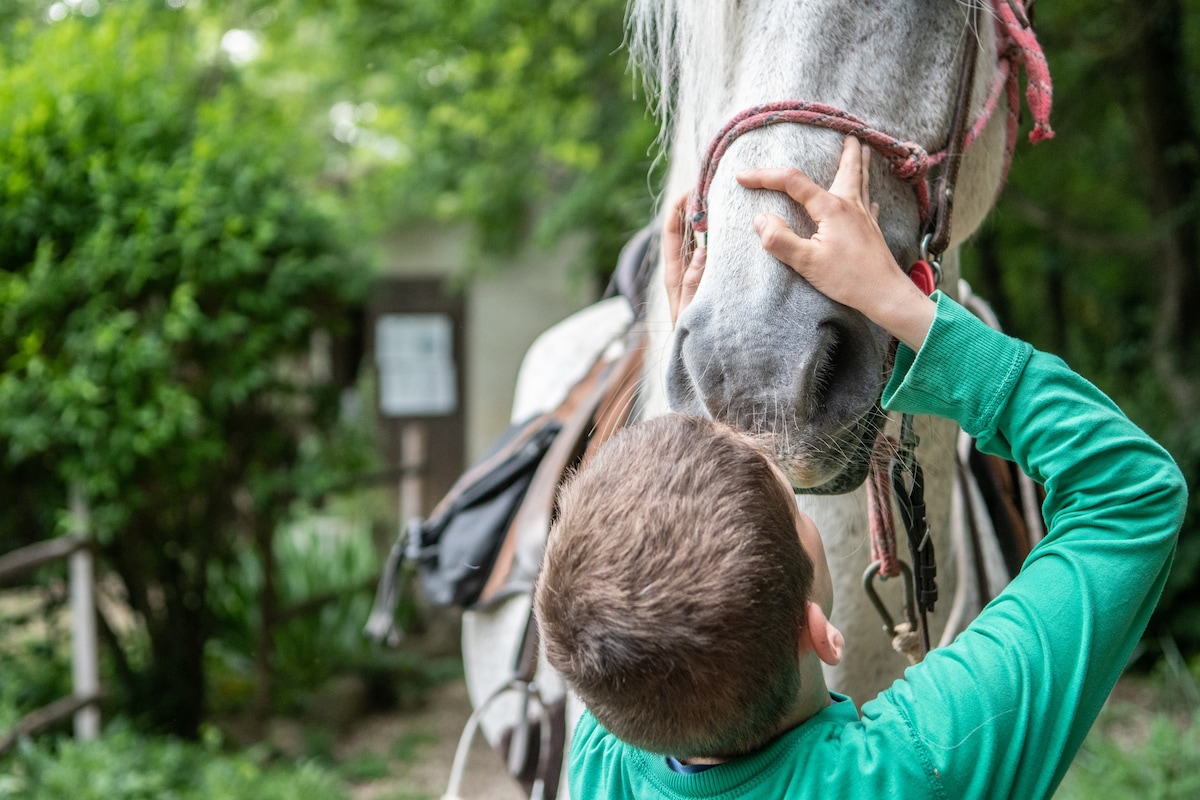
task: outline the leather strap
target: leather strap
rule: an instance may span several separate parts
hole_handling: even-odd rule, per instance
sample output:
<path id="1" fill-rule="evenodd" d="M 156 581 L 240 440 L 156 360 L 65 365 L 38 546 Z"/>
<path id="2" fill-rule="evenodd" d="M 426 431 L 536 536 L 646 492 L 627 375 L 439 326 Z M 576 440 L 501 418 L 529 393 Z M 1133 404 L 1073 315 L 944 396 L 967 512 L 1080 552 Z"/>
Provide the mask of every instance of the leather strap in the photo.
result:
<path id="1" fill-rule="evenodd" d="M 629 378 L 640 370 L 645 335 L 639 329 L 623 355 L 615 360 L 598 359 L 583 379 L 572 388 L 561 405 L 550 414 L 562 420 L 563 426 L 536 471 L 524 499 L 505 536 L 491 572 L 478 601 L 478 605 L 486 605 L 500 594 L 511 574 L 518 543 L 534 536 L 546 537 L 550 527 L 556 494 L 564 475 L 583 455 L 595 426 L 598 409 L 605 408 L 614 414 L 603 425 L 603 436 L 591 436 L 591 446 L 595 447 L 623 425 L 627 418 L 631 401 L 621 401 L 627 391 L 630 397 L 637 381 L 630 385 Z"/>
<path id="2" fill-rule="evenodd" d="M 955 103 L 945 156 L 940 172 L 930 199 L 932 228 L 928 235 L 928 243 L 923 246 L 922 257 L 938 260 L 950 244 L 954 194 L 959 171 L 970 127 L 971 100 L 979 48 L 975 45 L 981 19 L 980 3 L 971 3 L 965 51 L 963 57 L 963 67 L 959 74 Z"/>
<path id="3" fill-rule="evenodd" d="M 457 500 L 464 490 L 474 485 L 480 477 L 494 470 L 514 453 L 520 450 L 540 429 L 553 412 L 548 412 L 529 419 L 521 431 L 488 457 L 476 464 L 460 476 L 451 488 L 428 515 L 428 519 L 434 519 Z"/>
<path id="4" fill-rule="evenodd" d="M 608 381 L 605 395 L 596 413 L 594 427 L 583 456 L 583 464 L 604 443 L 627 424 L 634 407 L 644 359 L 646 333 L 640 328 L 631 333 L 633 339 L 625 356 L 616 363 Z"/>

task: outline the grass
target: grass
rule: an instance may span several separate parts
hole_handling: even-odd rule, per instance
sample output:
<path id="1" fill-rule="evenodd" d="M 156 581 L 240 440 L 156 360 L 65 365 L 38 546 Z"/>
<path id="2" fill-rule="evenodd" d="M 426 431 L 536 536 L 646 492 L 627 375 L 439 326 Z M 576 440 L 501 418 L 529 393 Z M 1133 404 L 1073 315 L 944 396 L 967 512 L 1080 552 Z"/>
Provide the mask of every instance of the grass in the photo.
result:
<path id="1" fill-rule="evenodd" d="M 1120 683 L 1089 734 L 1055 797 L 1060 800 L 1184 800 L 1200 797 L 1200 696 L 1194 675 L 1181 661 L 1167 658 L 1164 667 L 1151 677 L 1127 676 Z"/>

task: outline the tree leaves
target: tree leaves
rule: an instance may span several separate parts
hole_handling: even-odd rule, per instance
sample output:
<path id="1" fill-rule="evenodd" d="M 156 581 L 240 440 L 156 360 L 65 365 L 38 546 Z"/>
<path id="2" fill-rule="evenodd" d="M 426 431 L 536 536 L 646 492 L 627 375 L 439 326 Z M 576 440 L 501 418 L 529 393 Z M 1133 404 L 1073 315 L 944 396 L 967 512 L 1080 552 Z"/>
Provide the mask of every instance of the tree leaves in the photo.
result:
<path id="1" fill-rule="evenodd" d="M 319 442 L 338 435 L 336 387 L 302 369 L 315 333 L 339 334 L 368 277 L 364 260 L 312 174 L 321 157 L 311 138 L 294 136 L 295 120 L 205 50 L 205 26 L 171 11 L 111 1 L 93 19 L 77 16 L 29 27 L 21 48 L 7 52 L 0 73 L 0 299 L 0 476 L 15 495 L 49 499 L 75 481 L 85 487 L 95 534 L 110 565 L 122 576 L 129 602 L 146 623 L 154 656 L 125 688 L 157 725 L 191 733 L 203 714 L 202 648 L 212 629 L 204 602 L 209 566 L 229 559 L 253 532 L 269 531 L 287 515 L 292 498 L 314 490 L 315 460 L 301 450 L 361 461 L 363 450 Z M 4 507 L 0 513 L 27 526 L 51 524 L 41 510 Z"/>

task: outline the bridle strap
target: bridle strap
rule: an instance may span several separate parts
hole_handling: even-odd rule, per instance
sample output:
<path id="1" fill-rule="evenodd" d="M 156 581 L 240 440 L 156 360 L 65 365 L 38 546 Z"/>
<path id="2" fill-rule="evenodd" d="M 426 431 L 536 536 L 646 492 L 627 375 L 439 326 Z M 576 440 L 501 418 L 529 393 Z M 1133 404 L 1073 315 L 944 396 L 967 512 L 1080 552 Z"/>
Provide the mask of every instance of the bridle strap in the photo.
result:
<path id="1" fill-rule="evenodd" d="M 898 440 L 880 431 L 874 442 L 868 471 L 866 495 L 868 508 L 869 534 L 872 564 L 879 564 L 877 571 L 879 577 L 886 579 L 898 576 L 901 572 L 897 551 L 896 535 L 893 515 L 891 469 L 899 447 Z"/>
<path id="2" fill-rule="evenodd" d="M 873 128 L 861 119 L 845 111 L 823 103 L 799 100 L 790 100 L 763 104 L 752 107 L 733 117 L 711 142 L 704 156 L 696 190 L 691 197 L 689 221 L 694 232 L 700 234 L 708 232 L 707 197 L 720 160 L 736 139 L 747 132 L 780 123 L 792 123 L 824 128 L 858 138 L 888 160 L 898 178 L 912 184 L 917 192 L 923 221 L 929 206 L 928 191 L 925 180 L 930 166 L 929 154 L 918 143 L 900 140 Z"/>
<path id="3" fill-rule="evenodd" d="M 921 258 L 937 260 L 948 247 L 951 237 L 954 192 L 963 155 L 971 128 L 969 118 L 979 46 L 967 46 L 963 55 L 963 63 L 960 71 L 953 114 L 944 158 L 935 189 L 932 193 L 929 223 L 932 227 L 922 242 Z M 968 24 L 968 33 L 978 32 L 981 11 L 979 3 L 971 3 Z M 968 36 L 966 41 L 973 42 L 973 37 Z"/>

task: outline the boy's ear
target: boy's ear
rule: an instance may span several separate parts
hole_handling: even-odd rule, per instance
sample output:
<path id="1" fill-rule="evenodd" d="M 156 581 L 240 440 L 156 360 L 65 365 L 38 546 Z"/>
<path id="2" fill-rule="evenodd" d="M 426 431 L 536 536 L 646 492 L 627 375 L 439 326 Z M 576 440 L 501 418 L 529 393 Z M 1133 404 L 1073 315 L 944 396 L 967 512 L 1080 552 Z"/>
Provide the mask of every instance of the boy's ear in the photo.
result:
<path id="1" fill-rule="evenodd" d="M 815 653 L 821 661 L 831 666 L 836 666 L 841 660 L 844 644 L 844 638 L 840 631 L 827 619 L 819 604 L 810 601 L 807 605 L 804 624 L 800 633 L 800 648 L 802 655 L 806 650 Z"/>

